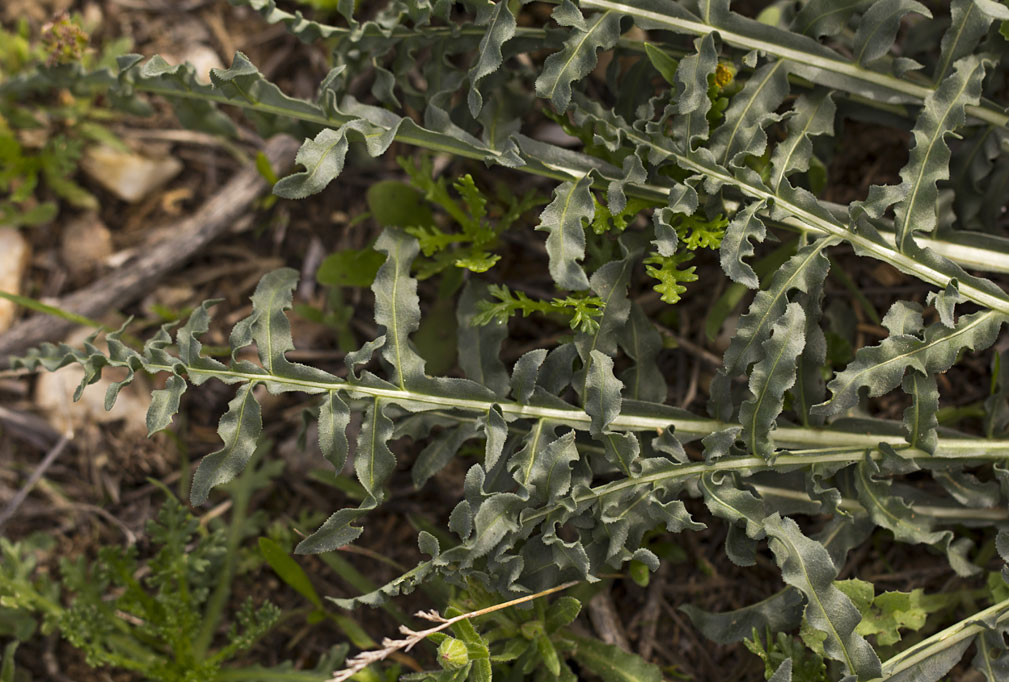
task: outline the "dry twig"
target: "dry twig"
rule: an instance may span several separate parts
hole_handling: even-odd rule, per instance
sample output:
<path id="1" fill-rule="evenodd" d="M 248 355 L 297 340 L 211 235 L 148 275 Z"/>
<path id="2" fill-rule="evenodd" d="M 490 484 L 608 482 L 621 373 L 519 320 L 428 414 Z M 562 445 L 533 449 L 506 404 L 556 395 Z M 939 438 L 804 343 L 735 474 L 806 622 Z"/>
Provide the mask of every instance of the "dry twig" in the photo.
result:
<path id="1" fill-rule="evenodd" d="M 234 223 L 268 185 L 255 168 L 250 166 L 239 173 L 219 190 L 191 216 L 173 225 L 173 237 L 151 247 L 144 254 L 116 271 L 86 287 L 56 302 L 55 306 L 63 310 L 90 317 L 102 315 L 112 306 L 122 306 L 140 297 L 165 275 L 197 253 Z M 73 323 L 63 319 L 46 315 L 36 315 L 11 328 L 0 337 L 0 364 L 7 365 L 7 355 L 19 353 L 31 346 L 60 337 L 73 327 Z M 263 151 L 274 168 L 287 168 L 293 161 L 298 145 L 297 141 L 287 136 L 278 136 L 269 141 Z"/>
<path id="2" fill-rule="evenodd" d="M 609 591 L 600 591 L 589 602 L 589 617 L 597 634 L 603 642 L 616 646 L 624 651 L 631 652 L 630 646 Z"/>
<path id="3" fill-rule="evenodd" d="M 404 625 L 400 625 L 400 632 L 407 637 L 397 640 L 384 637 L 381 649 L 362 652 L 347 661 L 347 667 L 335 673 L 329 682 L 344 682 L 371 664 L 382 660 L 399 651 L 407 651 L 427 637 L 443 630 L 460 621 L 474 618 L 567 589 L 580 581 L 572 581 L 540 592 L 446 619 L 435 611 L 418 611 L 414 616 L 439 624 L 431 628 L 419 631 L 415 631 Z"/>
<path id="4" fill-rule="evenodd" d="M 34 470 L 24 485 L 0 513 L 0 530 L 19 508 L 35 485 L 66 447 L 70 440 L 64 434 L 57 443 L 51 448 L 42 461 Z"/>

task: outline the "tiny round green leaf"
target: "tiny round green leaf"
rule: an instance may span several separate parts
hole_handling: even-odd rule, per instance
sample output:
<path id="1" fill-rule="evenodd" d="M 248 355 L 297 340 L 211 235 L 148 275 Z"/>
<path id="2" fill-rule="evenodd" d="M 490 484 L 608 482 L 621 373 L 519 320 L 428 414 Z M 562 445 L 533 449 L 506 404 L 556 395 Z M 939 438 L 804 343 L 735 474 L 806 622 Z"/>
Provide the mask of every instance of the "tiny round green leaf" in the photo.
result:
<path id="1" fill-rule="evenodd" d="M 438 660 L 443 669 L 448 670 L 456 670 L 460 669 L 469 663 L 469 654 L 467 646 L 463 641 L 455 638 L 449 637 L 442 642 L 438 649 Z"/>

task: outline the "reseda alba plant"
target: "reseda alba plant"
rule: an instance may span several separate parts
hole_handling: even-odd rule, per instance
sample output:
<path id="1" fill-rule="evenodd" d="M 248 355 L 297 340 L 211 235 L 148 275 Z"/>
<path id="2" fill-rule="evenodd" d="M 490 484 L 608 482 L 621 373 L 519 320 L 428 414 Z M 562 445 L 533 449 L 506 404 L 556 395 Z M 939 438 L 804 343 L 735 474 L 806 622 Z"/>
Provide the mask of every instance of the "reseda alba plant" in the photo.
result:
<path id="1" fill-rule="evenodd" d="M 421 531 L 418 543 L 427 559 L 377 592 L 337 603 L 374 605 L 434 577 L 476 580 L 505 599 L 618 570 L 632 560 L 658 567 L 641 537 L 658 526 L 672 533 L 701 529 L 682 501 L 695 496 L 727 527 L 726 553 L 743 567 L 767 544 L 787 588 L 750 609 L 727 615 L 690 613 L 701 629 L 730 631 L 735 642 L 765 631 L 802 631 L 832 680 L 938 680 L 975 644 L 973 664 L 990 682 L 1006 678 L 1009 599 L 1001 582 L 993 604 L 884 658 L 877 632 L 861 628 L 876 597 L 858 601 L 835 583 L 847 553 L 880 528 L 902 543 L 928 545 L 961 577 L 980 573 L 971 537 L 993 537 L 1000 557 L 1009 562 L 1009 439 L 1009 382 L 1002 371 L 993 378 L 982 437 L 939 428 L 939 377 L 965 353 L 993 346 L 1009 314 L 1009 292 L 979 272 L 1009 273 L 1009 245 L 1000 213 L 1008 169 L 1004 66 L 1009 8 L 992 0 L 953 0 L 945 17 L 912 0 L 778 2 L 758 21 L 733 12 L 727 0 L 566 0 L 554 6 L 550 27 L 518 25 L 527 2 L 392 0 L 366 21 L 354 17 L 354 2 L 340 2 L 343 25 L 325 25 L 282 10 L 271 0 L 234 0 L 307 40 L 328 39 L 335 64 L 311 102 L 288 97 L 241 54 L 201 85 L 190 66 L 124 56 L 118 74 L 57 67 L 2 86 L 4 96 L 49 83 L 108 89 L 120 105 L 139 112 L 148 94 L 168 97 L 183 124 L 226 135 L 234 128 L 218 105 L 242 109 L 264 134 L 283 130 L 307 137 L 296 160 L 304 169 L 276 182 L 274 194 L 296 200 L 323 191 L 342 171 L 351 141 L 377 157 L 395 142 L 557 181 L 538 222 L 557 289 L 599 300 L 598 314 L 558 345 L 527 351 L 509 369 L 499 357 L 509 330 L 486 304 L 492 289 L 473 272 L 458 298 L 460 377 L 429 376 L 410 340 L 422 318 L 413 266 L 421 245 L 403 229 L 387 228 L 373 246 L 384 258 L 372 285 L 378 336 L 346 356 L 346 379 L 286 359 L 293 345 L 287 317 L 297 272 L 283 268 L 264 277 L 253 295 L 253 313 L 233 327 L 227 363 L 203 355 L 199 336 L 208 330 L 211 303 L 204 303 L 176 333 L 166 326 L 137 352 L 109 334 L 108 350 L 47 345 L 15 361 L 28 369 L 81 363 L 91 384 L 105 366 L 126 367 L 130 377 L 108 391 L 108 404 L 138 370 L 169 375 L 147 415 L 151 434 L 169 426 L 185 390 L 213 378 L 237 387 L 219 429 L 224 445 L 201 462 L 191 489 L 194 505 L 243 469 L 263 429 L 255 388 L 312 395 L 322 453 L 340 471 L 351 449 L 346 433 L 352 410 L 363 413 L 353 466 L 366 496 L 359 506 L 337 510 L 298 550 L 323 553 L 356 540 L 368 513 L 383 503 L 396 461 L 387 441 L 404 433 L 429 440 L 410 472 L 421 487 L 471 441 L 483 444 L 483 460 L 471 465 L 448 525 L 459 544 L 443 549 L 433 535 Z M 711 384 L 707 415 L 667 406 L 659 331 L 630 294 L 636 273 L 648 269 L 669 304 L 684 295 L 683 255 L 696 248 L 718 248 L 725 276 L 755 292 Z M 930 287 L 934 321 L 919 300 L 895 300 L 881 321 L 887 337 L 857 350 L 830 378 L 823 288 L 833 255 L 847 251 L 894 267 Z M 855 117 L 911 130 L 911 153 L 896 185 L 872 185 L 865 199 L 838 206 L 817 197 L 830 139 L 842 120 Z M 900 423 L 872 419 L 868 400 L 900 389 L 910 402 Z M 582 141 L 579 149 L 562 148 L 530 136 L 545 113 Z M 771 235 L 796 243 L 779 268 L 760 278 L 758 262 Z M 765 653 L 777 682 L 818 667 Z M 369 104 L 348 93 L 349 74 L 373 73 Z M 617 239 L 612 259 L 592 264 L 586 253 L 598 237 Z M 915 25 L 897 53 L 893 44 L 903 20 Z M 255 344 L 260 363 L 240 359 L 237 351 Z M 916 36 L 942 35 L 938 48 Z"/>

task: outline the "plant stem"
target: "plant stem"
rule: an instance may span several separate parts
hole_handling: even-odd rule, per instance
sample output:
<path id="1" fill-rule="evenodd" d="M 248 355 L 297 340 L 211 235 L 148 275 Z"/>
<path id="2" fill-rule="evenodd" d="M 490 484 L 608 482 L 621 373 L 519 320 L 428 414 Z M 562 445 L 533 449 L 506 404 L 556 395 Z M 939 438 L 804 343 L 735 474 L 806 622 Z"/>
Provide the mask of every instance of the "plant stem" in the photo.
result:
<path id="1" fill-rule="evenodd" d="M 768 40 L 735 32 L 725 27 L 677 18 L 673 16 L 610 0 L 580 0 L 579 4 L 582 8 L 612 11 L 639 19 L 644 19 L 646 24 L 662 26 L 671 31 L 696 35 L 706 35 L 715 31 L 724 43 L 745 51 L 758 50 L 787 61 L 800 74 L 810 69 L 839 75 L 883 88 L 921 103 L 934 92 L 934 88 L 907 77 L 901 78 L 882 72 L 870 70 L 840 57 L 836 59 Z M 966 105 L 967 114 L 998 127 L 1006 126 L 1009 121 L 1007 115 L 988 106 Z M 831 83 L 835 87 L 843 87 L 843 83 Z M 855 91 L 849 86 L 846 90 Z"/>
<path id="2" fill-rule="evenodd" d="M 990 619 L 995 626 L 1009 620 L 1009 599 L 1006 599 L 955 624 L 937 633 L 882 663 L 882 676 L 868 682 L 879 682 L 890 678 L 908 669 L 965 639 L 970 638 L 986 630 L 986 625 L 976 623 Z"/>
<path id="3" fill-rule="evenodd" d="M 222 614 L 230 595 L 230 589 L 236 563 L 238 548 L 242 538 L 252 491 L 251 484 L 257 461 L 265 448 L 258 446 L 250 458 L 241 476 L 237 479 L 231 497 L 233 503 L 226 545 L 226 558 L 215 588 L 208 601 L 203 620 L 203 624 L 193 644 L 193 660 L 200 661 L 206 657 Z"/>
<path id="4" fill-rule="evenodd" d="M 775 462 L 782 465 L 786 459 L 794 464 L 857 461 L 866 450 L 874 450 L 882 443 L 901 449 L 902 457 L 914 459 L 931 457 L 996 461 L 1009 459 L 1009 440 L 992 440 L 981 438 L 940 438 L 934 455 L 916 449 L 906 448 L 907 442 L 903 435 L 867 431 L 858 433 L 825 428 L 801 427 L 780 427 L 774 431 L 775 442 L 783 448 L 809 448 L 793 454 L 780 456 Z M 412 403 L 485 414 L 495 404 L 507 418 L 546 419 L 587 429 L 592 418 L 581 409 L 544 407 L 503 401 L 474 399 L 368 386 L 337 380 L 329 382 L 226 370 L 186 367 L 188 373 L 239 380 L 276 383 L 314 394 L 343 389 L 353 397 L 378 398 L 405 405 Z M 608 425 L 611 430 L 640 431 L 660 431 L 669 428 L 689 437 L 704 436 L 734 426 L 728 423 L 692 415 L 684 411 L 667 408 L 655 415 L 626 412 L 619 415 Z M 175 371 L 172 366 L 150 363 L 145 367 L 150 371 Z M 761 459 L 746 458 L 753 466 L 764 467 L 768 463 Z M 113 360 L 109 366 L 126 365 Z"/>
<path id="5" fill-rule="evenodd" d="M 360 671 L 373 663 L 380 661 L 401 650 L 408 650 L 429 636 L 451 627 L 455 623 L 485 615 L 567 589 L 582 581 L 571 581 L 545 590 L 446 619 L 434 612 L 417 612 L 417 616 L 428 620 L 439 621 L 438 625 L 425 630 L 415 631 L 405 626 L 401 626 L 400 631 L 408 637 L 395 641 L 387 638 L 382 642 L 385 648 L 375 651 L 365 651 L 349 660 L 346 668 L 337 672 L 328 682 L 344 682 Z"/>

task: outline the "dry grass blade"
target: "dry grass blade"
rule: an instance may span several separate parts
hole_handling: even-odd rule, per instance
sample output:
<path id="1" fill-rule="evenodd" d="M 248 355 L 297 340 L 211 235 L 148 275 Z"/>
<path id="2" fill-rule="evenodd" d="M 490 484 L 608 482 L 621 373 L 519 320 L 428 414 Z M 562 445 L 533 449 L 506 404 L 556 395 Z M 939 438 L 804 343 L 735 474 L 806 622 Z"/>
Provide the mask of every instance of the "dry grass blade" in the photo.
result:
<path id="1" fill-rule="evenodd" d="M 400 632 L 406 636 L 402 639 L 395 640 L 388 638 L 383 638 L 383 649 L 362 652 L 347 661 L 347 667 L 335 673 L 329 682 L 344 682 L 371 664 L 385 659 L 399 651 L 408 651 L 419 642 L 431 635 L 441 631 L 460 621 L 478 617 L 564 590 L 575 585 L 580 581 L 572 581 L 543 591 L 446 619 L 434 610 L 416 612 L 414 616 L 440 624 L 428 629 L 415 631 L 404 625 L 400 627 Z"/>

